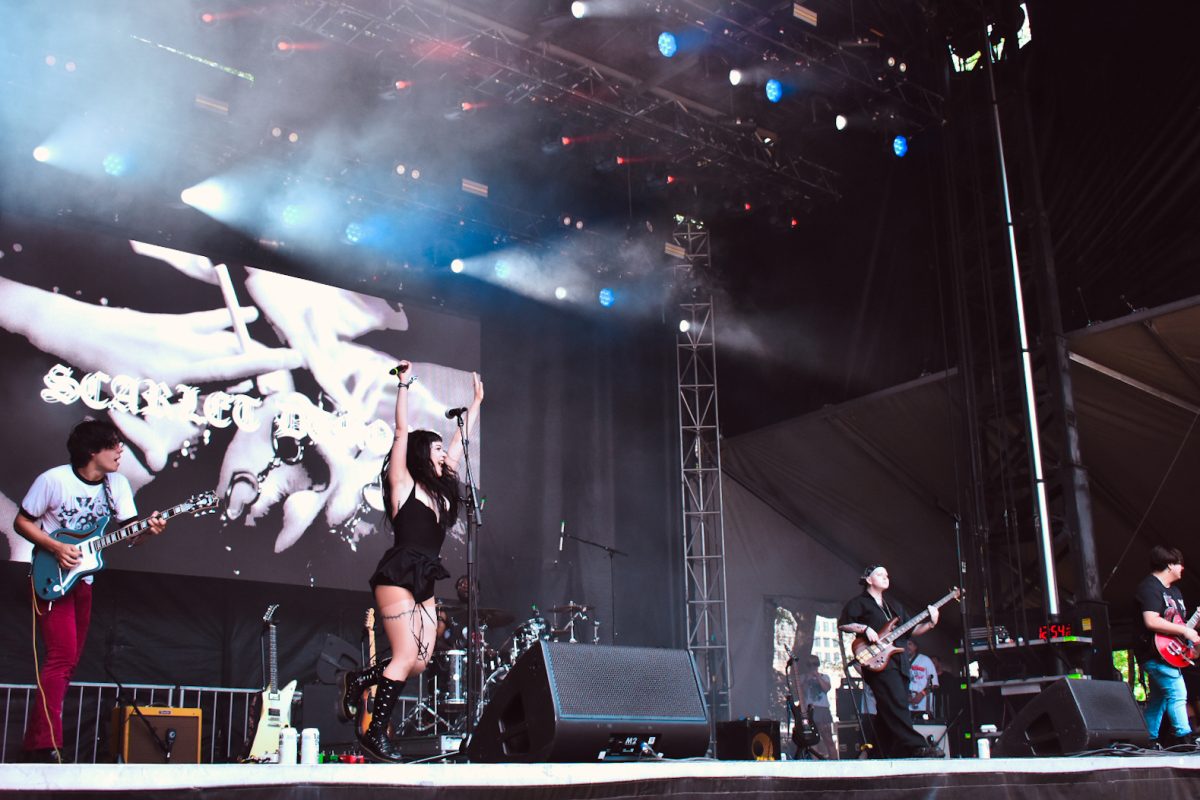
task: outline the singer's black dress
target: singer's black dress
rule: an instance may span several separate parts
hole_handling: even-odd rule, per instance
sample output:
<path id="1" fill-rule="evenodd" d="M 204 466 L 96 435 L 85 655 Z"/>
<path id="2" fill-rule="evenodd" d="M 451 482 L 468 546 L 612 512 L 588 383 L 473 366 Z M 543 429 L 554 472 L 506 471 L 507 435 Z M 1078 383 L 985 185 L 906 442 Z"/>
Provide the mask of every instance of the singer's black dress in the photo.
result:
<path id="1" fill-rule="evenodd" d="M 434 595 L 435 581 L 451 577 L 440 560 L 440 551 L 445 538 L 445 532 L 433 510 L 415 497 L 416 483 L 392 521 L 394 544 L 382 557 L 370 581 L 372 589 L 378 585 L 393 585 L 409 589 L 417 603 L 421 603 Z"/>

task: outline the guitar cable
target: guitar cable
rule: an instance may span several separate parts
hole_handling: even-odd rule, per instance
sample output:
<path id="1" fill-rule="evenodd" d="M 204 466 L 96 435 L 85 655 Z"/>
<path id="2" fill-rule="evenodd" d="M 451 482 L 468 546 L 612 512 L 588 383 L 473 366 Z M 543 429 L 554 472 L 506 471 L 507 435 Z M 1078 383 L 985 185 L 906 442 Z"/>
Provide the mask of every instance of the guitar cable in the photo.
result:
<path id="1" fill-rule="evenodd" d="M 38 600 L 34 585 L 33 575 L 31 573 L 30 578 L 31 604 L 31 641 L 35 672 L 35 680 L 37 685 L 43 711 L 50 734 L 52 746 L 59 764 L 64 763 L 60 747 L 54 735 L 53 725 L 44 688 L 41 681 L 40 666 L 37 649 L 37 618 L 43 614 L 38 608 Z M 50 601 L 47 611 L 52 607 L 54 601 Z"/>

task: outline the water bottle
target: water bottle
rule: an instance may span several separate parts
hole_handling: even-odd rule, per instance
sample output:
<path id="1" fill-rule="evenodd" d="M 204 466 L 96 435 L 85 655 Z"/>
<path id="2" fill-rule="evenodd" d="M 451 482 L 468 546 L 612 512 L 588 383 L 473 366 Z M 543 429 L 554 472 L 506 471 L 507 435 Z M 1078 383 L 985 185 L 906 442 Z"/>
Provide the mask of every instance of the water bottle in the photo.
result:
<path id="1" fill-rule="evenodd" d="M 319 749 L 319 730 L 316 728 L 306 728 L 301 732 L 300 739 L 300 764 L 317 764 L 317 756 Z"/>
<path id="2" fill-rule="evenodd" d="M 285 765 L 295 765 L 297 762 L 297 733 L 295 728 L 289 727 L 281 729 L 279 744 L 279 763 Z"/>

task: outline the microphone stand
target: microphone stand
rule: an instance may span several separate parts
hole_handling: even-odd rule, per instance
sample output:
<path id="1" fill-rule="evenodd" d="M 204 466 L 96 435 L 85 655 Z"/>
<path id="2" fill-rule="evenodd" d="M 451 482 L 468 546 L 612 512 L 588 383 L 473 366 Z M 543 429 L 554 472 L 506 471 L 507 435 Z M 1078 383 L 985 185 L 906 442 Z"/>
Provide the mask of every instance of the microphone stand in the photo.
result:
<path id="1" fill-rule="evenodd" d="M 608 554 L 610 578 L 610 612 L 611 616 L 610 627 L 614 646 L 616 644 L 617 632 L 617 616 L 615 602 L 615 588 L 613 559 L 615 555 L 628 556 L 628 553 L 601 543 L 597 542 L 568 533 L 564 530 L 560 535 L 566 539 L 571 539 L 603 550 Z"/>
<path id="2" fill-rule="evenodd" d="M 474 732 L 478 710 L 476 704 L 482 694 L 480 655 L 480 643 L 477 639 L 478 623 L 478 594 L 476 570 L 476 542 L 478 531 L 482 526 L 481 508 L 472 469 L 469 448 L 467 413 L 456 415 L 463 448 L 464 476 L 466 483 L 467 528 L 466 547 L 466 560 L 468 584 L 468 638 L 467 681 L 465 703 L 466 712 L 465 734 L 468 739 Z"/>
<path id="3" fill-rule="evenodd" d="M 129 696 L 128 691 L 116 675 L 111 667 L 112 660 L 115 647 L 110 637 L 107 643 L 106 654 L 103 664 L 104 671 L 117 687 L 117 695 L 115 702 L 117 707 L 125 706 L 131 709 L 133 713 L 143 724 L 150 738 L 162 753 L 164 757 L 165 763 L 171 763 L 172 752 L 177 732 L 173 729 L 168 729 L 166 742 L 160 737 L 150 721 L 142 712 L 137 702 Z M 127 719 L 121 719 L 121 730 L 116 734 L 123 737 L 124 729 L 129 723 Z"/>

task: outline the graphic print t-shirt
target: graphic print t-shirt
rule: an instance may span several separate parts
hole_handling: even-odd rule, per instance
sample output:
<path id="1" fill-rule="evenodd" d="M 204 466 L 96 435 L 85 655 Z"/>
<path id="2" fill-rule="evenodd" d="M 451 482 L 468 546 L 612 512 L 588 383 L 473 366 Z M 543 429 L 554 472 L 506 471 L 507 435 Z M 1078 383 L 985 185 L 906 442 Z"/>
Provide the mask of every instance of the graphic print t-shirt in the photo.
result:
<path id="1" fill-rule="evenodd" d="M 137 513 L 131 486 L 123 475 L 114 473 L 97 482 L 86 481 L 69 464 L 53 468 L 39 475 L 21 502 L 22 511 L 37 522 L 43 531 L 50 532 L 63 528 L 79 531 L 88 529 L 104 516 L 110 516 L 110 531 L 114 522 L 136 517 Z M 112 509 L 105 489 L 106 480 L 111 494 Z M 90 576 L 83 580 L 90 582 Z"/>
<path id="2" fill-rule="evenodd" d="M 932 660 L 926 655 L 919 653 L 910 664 L 909 694 L 911 695 L 938 685 L 938 679 Z M 910 710 L 917 711 L 932 712 L 932 692 L 928 692 L 917 704 L 910 704 Z"/>
<path id="3" fill-rule="evenodd" d="M 1166 619 L 1171 618 L 1173 611 L 1178 613 L 1180 621 L 1186 620 L 1187 616 L 1182 594 L 1176 586 L 1167 587 L 1151 573 L 1140 582 L 1135 593 L 1138 635 L 1136 656 L 1143 661 L 1158 655 L 1153 645 L 1153 634 L 1141 622 L 1143 612 L 1148 611 L 1156 612 Z"/>

